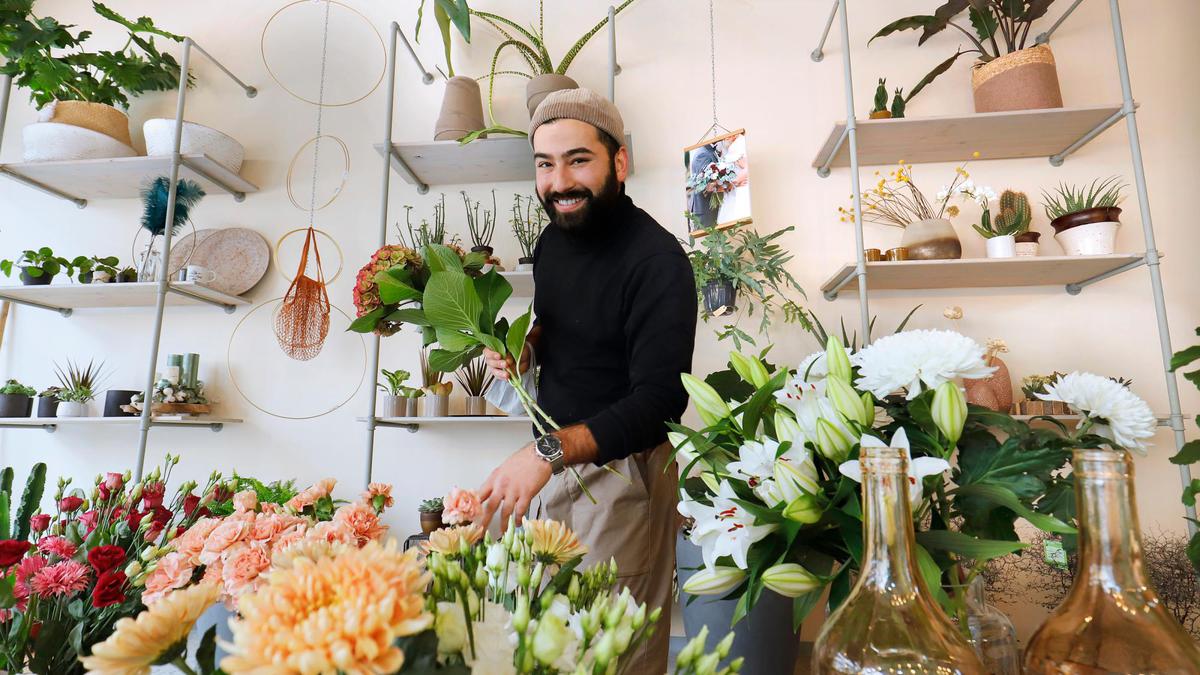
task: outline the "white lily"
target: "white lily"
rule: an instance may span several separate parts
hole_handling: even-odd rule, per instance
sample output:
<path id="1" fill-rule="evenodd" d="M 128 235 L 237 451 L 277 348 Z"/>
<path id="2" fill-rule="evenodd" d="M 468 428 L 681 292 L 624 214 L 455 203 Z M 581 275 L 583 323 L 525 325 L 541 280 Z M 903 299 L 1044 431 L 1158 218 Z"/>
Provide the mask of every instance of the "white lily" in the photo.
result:
<path id="1" fill-rule="evenodd" d="M 777 525 L 755 525 L 755 517 L 735 502 L 738 497 L 727 480 L 722 480 L 715 494 L 710 495 L 713 506 L 704 505 L 682 493 L 678 509 L 681 514 L 695 521 L 689 539 L 701 548 L 706 567 L 713 568 L 720 557 L 730 556 L 739 569 L 747 569 L 747 555 L 750 547 L 767 536 L 776 529 Z"/>
<path id="2" fill-rule="evenodd" d="M 946 460 L 932 457 L 919 457 L 914 459 L 911 457 L 910 444 L 904 429 L 900 428 L 894 435 L 890 444 L 870 435 L 863 435 L 860 441 L 860 448 L 864 450 L 870 447 L 888 447 L 902 449 L 908 461 L 908 475 L 910 486 L 910 506 L 914 511 L 924 499 L 923 477 L 937 475 L 949 469 L 950 465 Z M 839 465 L 839 472 L 857 482 L 861 483 L 863 476 L 861 463 L 857 460 L 850 460 Z"/>
<path id="3" fill-rule="evenodd" d="M 774 467 L 780 443 L 768 437 L 761 441 L 746 441 L 739 449 L 739 460 L 729 463 L 726 468 L 731 476 L 745 482 L 765 504 L 773 505 L 781 499 L 774 487 Z"/>

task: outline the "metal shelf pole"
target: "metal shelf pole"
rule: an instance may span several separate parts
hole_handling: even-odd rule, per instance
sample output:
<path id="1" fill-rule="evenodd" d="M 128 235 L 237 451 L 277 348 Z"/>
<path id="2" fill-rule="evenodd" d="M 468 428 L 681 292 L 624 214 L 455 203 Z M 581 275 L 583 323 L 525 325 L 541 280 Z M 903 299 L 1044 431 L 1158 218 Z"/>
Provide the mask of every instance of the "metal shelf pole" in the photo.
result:
<path id="1" fill-rule="evenodd" d="M 1118 0 L 1109 0 L 1110 13 L 1127 130 L 1146 250 L 1145 258 L 1151 282 L 1163 365 L 1169 402 L 1170 420 L 1177 451 L 1186 443 L 1180 402 L 1177 378 L 1169 366 L 1173 352 L 1170 337 L 1164 290 L 1160 267 L 1160 255 L 1157 250 L 1149 202 L 1147 185 L 1134 104 Z M 1197 529 L 1195 524 L 1196 510 L 1194 506 L 1185 506 L 1189 530 L 1193 535 Z M 1179 465 L 1180 480 L 1185 489 L 1191 482 L 1191 473 L 1189 465 Z"/>
<path id="2" fill-rule="evenodd" d="M 179 174 L 182 164 L 181 145 L 190 58 L 193 47 L 205 56 L 242 88 L 248 98 L 253 98 L 258 93 L 255 88 L 245 84 L 189 37 L 184 37 L 180 66 L 180 81 L 178 89 L 167 207 L 164 224 L 162 261 L 157 272 L 157 295 L 145 386 L 143 392 L 143 409 L 140 417 L 138 453 L 135 476 L 140 481 L 143 475 L 146 450 L 150 430 L 154 424 L 151 417 L 157 360 L 161 344 L 162 327 L 164 320 L 167 295 L 171 292 L 169 274 L 169 266 L 172 237 L 172 225 L 175 215 Z"/>
<path id="3" fill-rule="evenodd" d="M 856 250 L 856 274 L 858 285 L 858 289 L 861 327 L 863 338 L 862 347 L 871 342 L 870 327 L 870 318 L 864 245 L 861 191 L 857 147 L 856 125 L 847 8 L 847 0 L 838 0 L 838 6 L 842 36 L 842 53 L 846 111 L 846 137 L 849 149 L 850 167 L 850 176 L 852 185 Z"/>

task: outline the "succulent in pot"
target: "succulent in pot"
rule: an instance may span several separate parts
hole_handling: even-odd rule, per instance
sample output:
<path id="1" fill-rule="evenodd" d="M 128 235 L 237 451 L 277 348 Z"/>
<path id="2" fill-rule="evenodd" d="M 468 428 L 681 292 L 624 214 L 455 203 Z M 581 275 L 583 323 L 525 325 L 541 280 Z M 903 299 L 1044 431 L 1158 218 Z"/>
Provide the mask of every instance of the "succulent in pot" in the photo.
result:
<path id="1" fill-rule="evenodd" d="M 38 393 L 38 397 L 36 413 L 38 418 L 52 418 L 57 416 L 57 409 L 60 402 L 58 396 L 62 389 L 57 386 L 51 386 Z"/>
<path id="2" fill-rule="evenodd" d="M 1110 254 L 1114 251 L 1116 234 L 1120 226 L 1119 218 L 1121 210 L 1117 205 L 1122 202 L 1125 185 L 1119 182 L 1118 176 L 1104 179 L 1096 179 L 1086 185 L 1076 185 L 1061 183 L 1051 192 L 1043 192 L 1043 205 L 1055 231 L 1055 237 L 1067 255 L 1093 255 Z"/>
<path id="3" fill-rule="evenodd" d="M 444 510 L 444 503 L 442 497 L 423 500 L 418 507 L 421 528 L 424 534 L 429 534 L 438 529 L 443 527 L 442 515 Z"/>
<path id="4" fill-rule="evenodd" d="M 92 360 L 85 368 L 69 360 L 65 367 L 55 366 L 61 388 L 57 395 L 59 402 L 57 417 L 87 417 L 87 404 L 96 398 L 102 377 L 103 363 L 97 364 Z"/>
<path id="5" fill-rule="evenodd" d="M 399 370 L 392 370 L 380 369 L 384 380 L 377 383 L 377 387 L 384 392 L 381 408 L 381 417 L 401 417 L 408 416 L 407 409 L 407 401 L 411 398 L 408 393 L 413 389 L 404 384 L 410 376 L 409 371 Z"/>
<path id="6" fill-rule="evenodd" d="M 33 399 L 37 392 L 34 388 L 24 385 L 14 379 L 9 379 L 0 389 L 0 417 L 5 418 L 29 417 L 32 413 Z"/>

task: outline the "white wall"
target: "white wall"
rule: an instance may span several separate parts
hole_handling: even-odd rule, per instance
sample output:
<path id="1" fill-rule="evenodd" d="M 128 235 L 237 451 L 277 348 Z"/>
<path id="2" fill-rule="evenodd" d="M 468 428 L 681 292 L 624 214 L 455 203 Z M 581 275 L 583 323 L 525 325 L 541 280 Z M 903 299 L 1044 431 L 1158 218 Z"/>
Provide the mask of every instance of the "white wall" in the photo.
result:
<path id="1" fill-rule="evenodd" d="M 817 288 L 854 250 L 853 232 L 835 217 L 850 191 L 846 169 L 820 180 L 808 165 L 834 121 L 844 118 L 840 41 L 835 30 L 823 64 L 808 59 L 831 3 L 823 1 L 723 0 L 717 4 L 719 115 L 724 127 L 747 127 L 755 175 L 754 214 L 760 228 L 797 226 L 785 242 L 796 254 L 792 269 L 808 291 L 810 304 L 826 324 L 856 323 L 856 300 L 823 301 Z M 925 303 L 913 327 L 946 327 L 941 308 L 960 304 L 967 314 L 960 328 L 979 340 L 1002 336 L 1013 350 L 1006 359 L 1014 375 L 1078 368 L 1135 379 L 1134 389 L 1158 412 L 1167 409 L 1147 273 L 1143 268 L 1069 297 L 1059 289 L 874 294 L 871 309 L 888 330 L 916 303 Z M 269 78 L 260 55 L 259 32 L 280 3 L 215 0 L 201 5 L 112 0 L 113 8 L 131 15 L 150 14 L 165 29 L 188 34 L 261 91 L 248 101 L 206 61 L 197 62 L 187 118 L 230 132 L 247 146 L 246 176 L 263 188 L 240 205 L 225 195 L 211 195 L 197 208 L 197 227 L 250 226 L 271 241 L 307 221 L 288 201 L 283 182 L 292 153 L 314 133 L 315 109 L 288 96 Z M 1176 347 L 1192 344 L 1200 313 L 1196 297 L 1200 236 L 1190 222 L 1194 178 L 1186 162 L 1200 151 L 1194 65 L 1200 52 L 1188 29 L 1200 21 L 1200 5 L 1186 0 L 1125 3 L 1125 29 L 1148 178 Z M 366 429 L 354 419 L 363 414 L 370 377 L 350 403 L 325 417 L 289 422 L 259 413 L 231 388 L 225 366 L 226 347 L 245 309 L 231 316 L 206 308 L 170 309 L 164 329 L 162 352 L 200 352 L 205 378 L 221 402 L 219 413 L 246 420 L 223 431 L 153 429 L 148 465 L 170 452 L 183 454 L 179 476 L 201 479 L 214 467 L 262 476 L 337 477 L 350 496 L 361 480 Z M 638 0 L 619 20 L 618 101 L 635 141 L 636 175 L 629 181 L 630 196 L 669 228 L 681 228 L 679 149 L 695 141 L 710 122 L 707 4 L 696 0 Z M 141 388 L 152 316 L 151 310 L 80 312 L 70 319 L 21 307 L 14 310 L 0 357 L 0 374 L 43 387 L 52 383 L 54 361 L 103 359 L 112 371 L 110 386 Z M 416 528 L 412 512 L 419 499 L 443 493 L 453 484 L 476 486 L 496 464 L 528 438 L 523 428 L 500 426 L 483 430 L 379 431 L 374 478 L 395 483 L 398 501 L 392 521 L 400 534 Z M 62 254 L 115 254 L 127 257 L 141 209 L 137 200 L 95 201 L 85 210 L 0 180 L 0 253 L 11 258 L 24 248 L 50 244 Z M 353 274 L 375 249 L 381 161 L 371 146 L 382 139 L 383 95 L 379 89 L 359 104 L 325 110 L 325 129 L 348 142 L 353 162 L 346 189 L 334 205 L 318 214 L 317 225 L 334 234 L 346 256 L 346 271 L 330 287 L 334 303 L 350 313 Z M 865 114 L 877 76 L 908 88 L 959 43 L 949 32 L 915 50 L 915 34 L 865 43 L 884 22 L 929 8 L 929 2 L 865 0 L 850 3 L 857 109 Z M 86 483 L 96 472 L 126 468 L 136 459 L 136 430 L 7 431 L 0 433 L 0 460 L 23 474 L 35 460 Z M 1053 39 L 1067 105 L 1109 104 L 1121 100 L 1106 2 L 1087 2 Z M 1043 186 L 1116 174 L 1132 183 L 1124 125 L 1118 125 L 1055 169 L 1044 160 L 977 161 L 971 168 L 977 183 L 1038 194 Z M 1170 434 L 1160 433 L 1149 457 L 1137 463 L 1143 526 L 1182 530 Z M 339 334 L 330 342 L 331 364 L 263 373 L 298 406 L 327 398 L 352 375 L 358 343 Z M 398 64 L 396 138 L 418 140 L 430 138 L 443 86 L 423 86 L 403 52 Z M 289 77 L 313 69 L 320 39 L 315 24 L 280 20 L 286 31 L 271 36 L 272 64 Z M 912 117 L 972 112 L 965 59 L 909 104 Z M 546 2 L 551 51 L 561 54 L 608 6 L 599 0 Z M 342 93 L 365 77 L 344 67 L 350 61 L 378 69 L 381 56 L 370 40 L 351 39 L 337 21 L 330 95 Z M 467 234 L 453 185 L 425 196 L 393 176 L 391 222 L 403 218 L 402 203 L 430 213 L 437 192 L 447 192 L 453 233 Z M 116 46 L 114 34 L 80 2 L 41 1 L 39 12 L 97 29 L 96 43 Z M 35 119 L 22 91 L 14 92 L 0 159 L 20 160 L 20 127 Z M 577 60 L 571 75 L 602 92 L 606 86 L 606 45 L 598 39 Z M 473 45 L 455 55 L 460 73 L 483 75 L 498 37 L 479 25 Z M 395 19 L 411 34 L 416 3 L 353 3 L 382 31 Z M 521 81 L 505 80 L 496 100 L 499 120 L 521 128 L 526 122 Z M 416 371 L 417 336 L 405 333 L 384 341 L 382 364 Z M 793 363 L 817 345 L 799 330 L 780 327 L 774 334 L 776 359 Z M 173 114 L 174 93 L 140 98 L 130 111 L 136 138 L 144 118 Z M 727 350 L 702 326 L 695 359 L 698 373 L 718 369 Z M 1118 247 L 1133 252 L 1142 246 L 1136 198 L 1128 199 Z M 531 1 L 476 0 L 476 6 L 534 22 Z M 257 304 L 282 295 L 286 282 L 273 270 L 249 296 Z M 969 208 L 956 221 L 967 257 L 983 256 L 983 242 L 969 229 Z M 953 165 L 918 166 L 917 176 L 931 193 L 948 178 Z M 882 249 L 896 245 L 900 232 L 868 225 L 867 243 Z M 439 41 L 431 30 L 417 49 L 429 68 L 441 61 Z M 506 262 L 516 259 L 516 243 L 502 224 L 496 246 Z M 529 184 L 498 185 L 502 212 L 514 191 L 531 192 Z M 1185 412 L 1200 412 L 1200 396 L 1183 382 Z M 489 186 L 465 186 L 476 200 L 487 198 Z M 1051 231 L 1039 209 L 1033 226 Z M 262 339 L 263 355 L 276 348 Z M 1044 249 L 1057 250 L 1047 234 Z"/>

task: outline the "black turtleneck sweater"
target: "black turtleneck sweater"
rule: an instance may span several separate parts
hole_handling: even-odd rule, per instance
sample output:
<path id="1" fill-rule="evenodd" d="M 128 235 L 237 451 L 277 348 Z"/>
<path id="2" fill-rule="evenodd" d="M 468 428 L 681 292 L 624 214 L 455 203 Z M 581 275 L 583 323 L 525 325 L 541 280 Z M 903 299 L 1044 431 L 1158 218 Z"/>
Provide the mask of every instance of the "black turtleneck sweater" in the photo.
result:
<path id="1" fill-rule="evenodd" d="M 696 294 L 692 268 L 679 242 L 624 194 L 602 219 L 584 232 L 569 232 L 552 225 L 544 230 L 534 251 L 535 311 L 541 330 L 537 353 L 541 370 L 538 386 L 538 403 L 561 426 L 584 422 L 598 442 L 598 465 L 656 447 L 666 440 L 666 422 L 678 420 L 687 407 L 688 398 L 679 375 L 691 370 L 697 317 Z"/>

